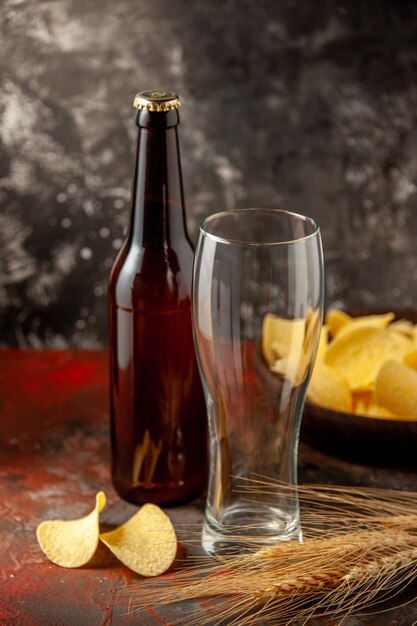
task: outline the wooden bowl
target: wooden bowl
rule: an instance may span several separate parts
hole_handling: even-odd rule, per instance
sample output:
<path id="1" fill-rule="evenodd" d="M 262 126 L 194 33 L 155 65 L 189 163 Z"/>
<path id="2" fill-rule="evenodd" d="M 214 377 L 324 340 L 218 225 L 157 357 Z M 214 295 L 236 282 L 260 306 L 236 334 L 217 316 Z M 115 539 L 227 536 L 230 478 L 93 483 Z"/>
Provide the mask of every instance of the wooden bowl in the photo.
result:
<path id="1" fill-rule="evenodd" d="M 322 407 L 307 401 L 304 410 L 301 432 L 301 440 L 327 453 L 364 463 L 384 465 L 408 466 L 417 469 L 417 421 L 397 419 L 377 418 L 346 413 Z M 407 319 L 417 324 L 417 310 L 393 310 L 397 319 Z M 358 310 L 348 313 L 353 316 L 387 312 L 388 308 L 383 311 L 368 311 Z"/>

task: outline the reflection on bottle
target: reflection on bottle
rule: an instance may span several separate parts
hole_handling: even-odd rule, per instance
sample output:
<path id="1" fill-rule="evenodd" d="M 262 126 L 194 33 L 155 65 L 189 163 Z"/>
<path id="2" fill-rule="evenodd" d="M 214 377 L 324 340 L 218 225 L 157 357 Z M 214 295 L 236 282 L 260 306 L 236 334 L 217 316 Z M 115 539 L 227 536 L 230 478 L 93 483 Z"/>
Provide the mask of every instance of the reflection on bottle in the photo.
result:
<path id="1" fill-rule="evenodd" d="M 145 489 L 150 489 L 155 485 L 152 481 L 160 454 L 162 449 L 162 441 L 161 437 L 156 445 L 151 438 L 148 430 L 146 430 L 142 442 L 136 446 L 134 454 L 132 477 L 132 487 L 137 487 L 139 486 Z"/>
<path id="2" fill-rule="evenodd" d="M 184 438 L 180 428 L 175 428 L 172 432 L 169 444 L 167 463 L 172 480 L 176 482 L 179 486 L 183 484 L 185 464 L 185 451 Z"/>

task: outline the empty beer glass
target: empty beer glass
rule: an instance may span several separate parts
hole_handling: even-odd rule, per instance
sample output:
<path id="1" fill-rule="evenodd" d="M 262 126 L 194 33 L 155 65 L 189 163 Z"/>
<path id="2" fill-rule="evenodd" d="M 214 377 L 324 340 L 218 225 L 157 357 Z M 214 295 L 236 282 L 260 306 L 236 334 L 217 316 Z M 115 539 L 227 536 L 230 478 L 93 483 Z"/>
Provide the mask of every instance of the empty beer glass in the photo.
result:
<path id="1" fill-rule="evenodd" d="M 195 343 L 208 411 L 210 442 L 210 474 L 202 541 L 204 549 L 210 554 L 220 554 L 279 540 L 301 539 L 298 502 L 296 491 L 298 441 L 303 404 L 321 330 L 323 298 L 323 261 L 319 228 L 312 219 L 282 210 L 268 209 L 238 209 L 212 215 L 201 224 L 194 265 L 193 316 Z M 266 490 L 262 485 L 265 478 L 275 481 Z"/>

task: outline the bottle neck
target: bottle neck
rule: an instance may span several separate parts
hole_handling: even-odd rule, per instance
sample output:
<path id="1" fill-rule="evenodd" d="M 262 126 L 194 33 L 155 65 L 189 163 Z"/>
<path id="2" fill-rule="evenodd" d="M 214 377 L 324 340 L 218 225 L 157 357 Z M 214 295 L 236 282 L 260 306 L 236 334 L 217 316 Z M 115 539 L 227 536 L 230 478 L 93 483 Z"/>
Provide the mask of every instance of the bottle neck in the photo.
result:
<path id="1" fill-rule="evenodd" d="M 134 180 L 133 185 L 131 222 L 130 227 L 130 238 L 135 244 L 143 246 L 158 245 L 170 245 L 174 240 L 187 238 L 183 192 L 177 126 L 172 126 L 164 128 L 149 128 L 139 127 Z"/>

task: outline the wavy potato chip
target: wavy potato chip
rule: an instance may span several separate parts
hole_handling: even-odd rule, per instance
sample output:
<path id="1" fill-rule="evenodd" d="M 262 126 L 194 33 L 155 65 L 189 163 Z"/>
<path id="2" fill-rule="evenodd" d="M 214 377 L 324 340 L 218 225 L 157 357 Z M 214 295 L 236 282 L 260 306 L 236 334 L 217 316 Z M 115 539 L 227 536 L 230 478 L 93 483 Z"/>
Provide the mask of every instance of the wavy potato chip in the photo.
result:
<path id="1" fill-rule="evenodd" d="M 330 309 L 325 316 L 325 324 L 329 329 L 332 336 L 335 337 L 346 324 L 350 322 L 353 318 L 344 312 L 338 309 Z"/>
<path id="2" fill-rule="evenodd" d="M 334 309 L 328 312 L 325 318 L 326 324 L 323 328 L 311 383 L 308 392 L 309 400 L 332 408 L 368 417 L 395 419 L 400 416 L 395 404 L 382 404 L 381 394 L 390 394 L 389 390 L 380 391 L 380 397 L 376 398 L 375 387 L 377 378 L 384 365 L 390 360 L 417 370 L 417 326 L 405 318 L 393 322 L 394 314 L 390 312 L 385 314 L 364 316 L 354 318 L 339 310 Z M 342 394 L 343 384 L 334 377 L 334 371 L 342 376 L 351 393 L 351 408 L 347 410 L 347 396 Z M 318 365 L 321 360 L 329 368 L 326 372 Z M 403 407 L 402 414 L 403 418 L 413 419 L 412 415 L 406 415 Z M 328 328 L 332 337 L 329 343 L 325 328 Z"/>
<path id="3" fill-rule="evenodd" d="M 391 312 L 379 315 L 359 316 L 361 317 L 352 318 L 343 326 L 337 334 L 337 338 L 340 338 L 360 328 L 370 328 L 383 329 L 387 327 L 390 322 L 394 319 L 395 315 Z"/>
<path id="4" fill-rule="evenodd" d="M 417 372 L 413 369 L 404 364 L 394 360 L 390 360 L 383 364 L 379 371 L 376 379 L 375 390 L 377 402 L 395 414 L 404 419 L 417 419 Z"/>
<path id="5" fill-rule="evenodd" d="M 85 517 L 74 520 L 52 520 L 42 522 L 37 528 L 36 534 L 38 542 L 42 550 L 50 561 L 62 567 L 72 568 L 84 566 L 91 560 L 97 548 L 99 537 L 99 514 L 106 504 L 106 498 L 104 492 L 98 492 L 96 496 L 96 505 L 92 512 Z"/>
<path id="6" fill-rule="evenodd" d="M 372 388 L 375 382 L 378 371 L 384 362 L 391 359 L 402 361 L 409 350 L 409 340 L 398 333 L 393 333 L 385 329 L 365 327 L 359 327 L 350 332 L 336 338 L 329 346 L 325 355 L 325 364 L 335 368 L 344 375 L 352 391 L 364 391 Z"/>
<path id="7" fill-rule="evenodd" d="M 409 320 L 403 319 L 399 319 L 401 320 L 394 321 L 390 323 L 389 328 L 406 336 L 413 339 L 413 331 L 414 327 L 413 323 Z"/>
<path id="8" fill-rule="evenodd" d="M 359 415 L 370 417 L 391 419 L 397 417 L 390 411 L 385 407 L 381 406 L 374 401 L 370 403 L 360 400 L 358 400 L 354 408 L 354 414 Z"/>
<path id="9" fill-rule="evenodd" d="M 306 317 L 289 320 L 268 313 L 264 318 L 262 340 L 262 349 L 264 357 L 272 372 L 280 374 L 297 386 L 305 382 L 319 338 L 319 331 L 321 324 L 321 310 L 309 307 L 306 312 Z"/>
<path id="10" fill-rule="evenodd" d="M 319 330 L 322 326 L 322 318 L 320 309 L 313 309 L 309 307 L 306 313 L 305 334 L 303 343 L 305 352 L 311 355 L 315 350 L 317 346 L 317 342 L 319 338 Z"/>
<path id="11" fill-rule="evenodd" d="M 175 558 L 177 550 L 177 541 L 174 528 L 169 518 L 158 506 L 151 504 L 145 504 L 139 511 L 124 524 L 114 530 L 100 535 L 100 539 L 113 553 L 121 562 L 132 570 L 144 576 L 156 576 L 165 572 L 172 564 Z"/>
<path id="12" fill-rule="evenodd" d="M 349 413 L 352 409 L 352 398 L 348 383 L 341 373 L 319 360 L 314 367 L 308 388 L 307 397 L 316 404 L 329 408 Z"/>
<path id="13" fill-rule="evenodd" d="M 306 378 L 309 365 L 309 361 L 307 361 L 304 355 L 301 351 L 295 352 L 290 353 L 289 357 L 284 357 L 276 360 L 274 364 L 270 366 L 270 370 L 275 373 L 279 374 L 288 380 L 292 382 L 293 385 L 297 386 L 303 383 Z"/>
<path id="14" fill-rule="evenodd" d="M 316 357 L 316 362 L 323 361 L 328 347 L 329 339 L 329 328 L 324 324 L 321 329 L 318 347 Z"/>
<path id="15" fill-rule="evenodd" d="M 404 362 L 404 364 L 416 370 L 417 370 L 417 350 L 415 350 L 405 355 Z"/>
<path id="16" fill-rule="evenodd" d="M 365 415 L 369 417 L 389 419 L 395 419 L 397 416 L 391 411 L 385 407 L 378 404 L 373 404 L 369 406 Z"/>
<path id="17" fill-rule="evenodd" d="M 385 407 L 379 405 L 376 400 L 374 390 L 355 392 L 352 393 L 353 405 L 353 414 L 371 417 L 390 418 L 395 418 L 395 415 Z"/>
<path id="18" fill-rule="evenodd" d="M 352 391 L 353 411 L 357 412 L 358 407 L 365 410 L 373 403 L 375 403 L 375 397 L 373 389 L 372 390 L 360 391 Z"/>
<path id="19" fill-rule="evenodd" d="M 281 318 L 273 314 L 269 313 L 264 316 L 262 331 L 262 353 L 267 363 L 271 366 L 280 358 L 287 357 L 292 352 L 301 352 L 304 340 L 306 325 L 306 321 L 300 318 L 295 320 Z"/>

